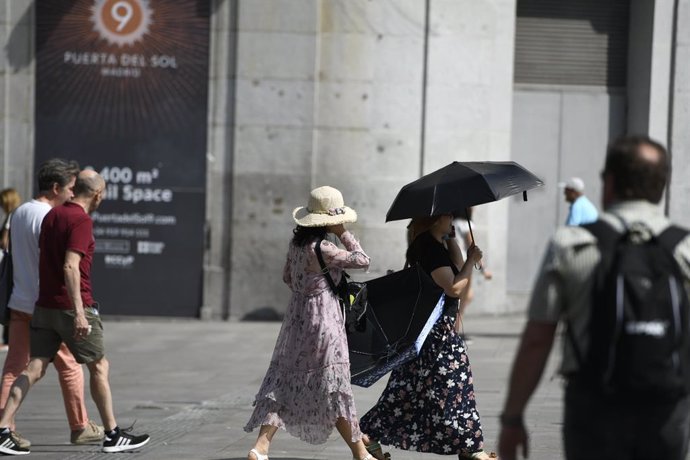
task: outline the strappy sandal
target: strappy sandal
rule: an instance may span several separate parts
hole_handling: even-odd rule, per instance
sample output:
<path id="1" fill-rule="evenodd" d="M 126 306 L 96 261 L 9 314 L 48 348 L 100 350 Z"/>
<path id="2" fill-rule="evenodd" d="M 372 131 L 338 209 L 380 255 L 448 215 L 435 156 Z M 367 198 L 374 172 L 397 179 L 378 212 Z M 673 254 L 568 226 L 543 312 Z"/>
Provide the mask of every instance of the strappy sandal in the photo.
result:
<path id="1" fill-rule="evenodd" d="M 375 441 L 365 446 L 367 451 L 377 459 L 382 460 L 390 460 L 391 456 L 389 452 L 383 452 L 380 442 Z M 380 452 L 381 457 L 376 453 Z"/>
<path id="2" fill-rule="evenodd" d="M 269 459 L 268 455 L 265 455 L 260 453 L 255 449 L 251 449 L 249 452 L 249 454 L 253 454 L 256 458 L 256 460 L 269 460 Z"/>
<path id="3" fill-rule="evenodd" d="M 375 458 L 370 454 L 368 454 L 368 455 L 361 459 L 357 459 L 356 457 L 353 457 L 353 460 L 375 460 Z"/>

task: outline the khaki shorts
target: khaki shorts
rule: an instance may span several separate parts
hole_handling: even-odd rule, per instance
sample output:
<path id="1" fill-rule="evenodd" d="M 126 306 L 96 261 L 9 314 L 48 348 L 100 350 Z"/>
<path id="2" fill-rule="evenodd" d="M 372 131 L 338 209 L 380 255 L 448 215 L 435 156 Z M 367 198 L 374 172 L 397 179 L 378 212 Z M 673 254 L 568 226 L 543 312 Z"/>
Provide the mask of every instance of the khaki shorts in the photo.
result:
<path id="1" fill-rule="evenodd" d="M 78 363 L 84 364 L 99 360 L 104 356 L 103 327 L 97 308 L 91 307 L 84 308 L 86 318 L 92 329 L 90 334 L 82 340 L 75 340 L 74 335 L 74 311 L 40 307 L 36 306 L 31 323 L 30 339 L 31 353 L 31 358 L 46 358 L 52 360 L 55 356 L 62 342 L 66 344 Z"/>

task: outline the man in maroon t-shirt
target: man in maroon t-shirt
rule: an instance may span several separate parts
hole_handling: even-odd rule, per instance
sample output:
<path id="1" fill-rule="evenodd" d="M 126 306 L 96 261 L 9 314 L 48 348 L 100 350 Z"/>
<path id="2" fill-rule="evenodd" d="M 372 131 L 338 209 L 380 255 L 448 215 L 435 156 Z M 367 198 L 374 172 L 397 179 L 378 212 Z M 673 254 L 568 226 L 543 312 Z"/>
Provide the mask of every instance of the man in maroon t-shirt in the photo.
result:
<path id="1" fill-rule="evenodd" d="M 48 213 L 42 223 L 39 242 L 40 252 L 39 275 L 40 282 L 39 289 L 39 295 L 36 305 L 45 308 L 68 310 L 73 310 L 75 302 L 70 298 L 69 287 L 66 282 L 66 273 L 63 269 L 64 264 L 71 256 L 79 272 L 79 289 L 83 306 L 89 307 L 95 304 L 92 295 L 90 276 L 91 267 L 95 245 L 92 220 L 80 203 L 73 201 L 68 202 Z M 80 308 L 74 312 L 79 313 Z"/>
<path id="2" fill-rule="evenodd" d="M 150 439 L 148 435 L 131 435 L 128 429 L 120 429 L 114 417 L 108 375 L 109 364 L 104 355 L 103 329 L 98 310 L 98 304 L 93 300 L 90 279 L 91 265 L 94 251 L 93 222 L 89 215 L 101 204 L 106 184 L 102 177 L 92 170 L 80 171 L 73 189 L 74 195 L 73 200 L 50 210 L 43 220 L 40 233 L 39 296 L 32 321 L 31 338 L 31 359 L 27 367 L 13 384 L 4 412 L 0 420 L 0 453 L 12 455 L 21 455 L 30 452 L 27 448 L 19 446 L 11 435 L 9 426 L 30 388 L 43 376 L 49 363 L 54 357 L 62 342 L 66 344 L 79 363 L 86 364 L 90 374 L 92 396 L 101 416 L 105 431 L 103 452 L 117 452 L 133 450 L 145 445 Z"/>

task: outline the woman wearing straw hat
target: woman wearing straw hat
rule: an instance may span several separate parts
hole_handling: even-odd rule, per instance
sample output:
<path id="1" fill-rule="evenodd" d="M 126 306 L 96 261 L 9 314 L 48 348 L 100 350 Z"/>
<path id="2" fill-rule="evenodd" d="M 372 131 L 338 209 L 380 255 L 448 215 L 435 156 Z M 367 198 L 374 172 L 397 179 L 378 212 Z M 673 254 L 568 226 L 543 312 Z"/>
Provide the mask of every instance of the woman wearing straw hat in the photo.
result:
<path id="1" fill-rule="evenodd" d="M 345 268 L 368 268 L 370 260 L 352 234 L 345 230 L 343 224 L 355 222 L 357 218 L 356 211 L 344 205 L 342 194 L 333 187 L 323 186 L 311 191 L 308 206 L 296 208 L 292 213 L 296 225 L 282 276 L 292 293 L 269 367 L 254 403 L 254 411 L 244 430 L 248 432 L 260 426 L 257 441 L 248 454 L 248 460 L 267 460 L 270 443 L 278 428 L 283 428 L 291 434 L 311 444 L 324 444 L 335 426 L 349 447 L 355 460 L 371 460 L 362 439 L 350 384 L 350 365 L 344 321 L 339 302 L 322 273 L 314 247 L 319 241 L 323 258 L 332 278 L 338 283 Z M 339 249 L 335 244 L 322 239 L 329 233 L 335 234 L 346 249 Z"/>

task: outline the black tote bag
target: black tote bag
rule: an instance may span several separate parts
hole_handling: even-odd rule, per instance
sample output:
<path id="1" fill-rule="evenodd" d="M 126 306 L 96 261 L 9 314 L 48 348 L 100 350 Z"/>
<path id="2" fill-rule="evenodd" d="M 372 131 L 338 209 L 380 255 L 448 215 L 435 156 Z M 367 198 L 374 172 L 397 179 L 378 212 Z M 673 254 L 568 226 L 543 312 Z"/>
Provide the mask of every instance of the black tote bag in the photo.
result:
<path id="1" fill-rule="evenodd" d="M 8 304 L 12 292 L 13 284 L 13 267 L 11 253 L 7 251 L 3 250 L 3 256 L 0 262 L 0 322 L 4 325 L 7 323 L 6 319 L 9 315 Z"/>

